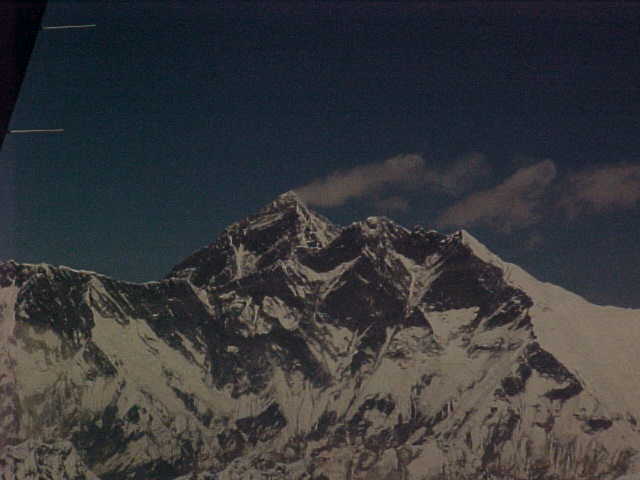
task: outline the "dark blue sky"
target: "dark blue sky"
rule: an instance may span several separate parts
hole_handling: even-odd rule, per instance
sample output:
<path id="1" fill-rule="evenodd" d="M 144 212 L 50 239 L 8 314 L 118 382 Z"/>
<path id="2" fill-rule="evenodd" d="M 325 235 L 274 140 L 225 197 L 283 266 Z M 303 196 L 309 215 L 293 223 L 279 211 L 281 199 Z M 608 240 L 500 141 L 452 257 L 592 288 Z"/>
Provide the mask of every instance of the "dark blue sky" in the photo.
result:
<path id="1" fill-rule="evenodd" d="M 345 224 L 364 216 L 385 213 L 408 227 L 417 223 L 452 230 L 455 225 L 441 221 L 448 210 L 458 204 L 470 211 L 462 225 L 505 259 L 516 262 L 540 278 L 569 288 L 596 302 L 640 307 L 640 103 L 640 8 L 627 4 L 594 3 L 575 6 L 543 3 L 459 4 L 455 7 L 418 4 L 177 2 L 49 2 L 43 24 L 98 23 L 97 29 L 40 32 L 10 128 L 65 128 L 64 135 L 8 136 L 0 154 L 0 186 L 4 221 L 0 256 L 96 270 L 121 279 L 136 281 L 157 279 L 196 248 L 211 242 L 226 225 L 250 214 L 282 192 L 317 181 L 330 190 L 326 177 L 338 169 L 345 175 L 403 154 L 419 154 L 424 170 L 446 173 L 457 160 L 474 153 L 483 159 L 484 171 L 462 192 L 443 191 L 435 181 L 408 185 L 405 179 L 372 186 L 334 206 L 316 208 L 337 223 Z M 535 175 L 546 160 L 554 175 L 532 189 L 513 186 L 528 172 Z M 487 213 L 496 199 L 515 205 L 497 220 Z M 402 200 L 393 211 L 381 212 L 379 202 L 390 197 Z M 509 215 L 533 208 L 526 220 Z M 605 187 L 611 194 L 593 193 Z"/>

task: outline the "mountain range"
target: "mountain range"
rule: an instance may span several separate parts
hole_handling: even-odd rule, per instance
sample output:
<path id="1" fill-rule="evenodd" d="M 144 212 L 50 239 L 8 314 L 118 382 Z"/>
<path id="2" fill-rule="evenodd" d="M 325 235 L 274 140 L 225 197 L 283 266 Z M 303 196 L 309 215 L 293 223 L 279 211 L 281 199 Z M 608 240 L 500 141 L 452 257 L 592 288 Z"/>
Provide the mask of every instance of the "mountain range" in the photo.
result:
<path id="1" fill-rule="evenodd" d="M 340 228 L 307 207 L 294 192 L 286 192 L 255 214 L 226 228 L 213 243 L 193 253 L 157 282 L 132 283 L 62 266 L 8 262 L 0 264 L 0 479 L 163 479 L 276 480 L 615 479 L 640 473 L 640 310 L 595 305 L 557 286 L 539 281 L 515 265 L 501 260 L 464 229 L 447 235 L 420 227 L 407 229 L 384 217 L 371 217 Z"/>

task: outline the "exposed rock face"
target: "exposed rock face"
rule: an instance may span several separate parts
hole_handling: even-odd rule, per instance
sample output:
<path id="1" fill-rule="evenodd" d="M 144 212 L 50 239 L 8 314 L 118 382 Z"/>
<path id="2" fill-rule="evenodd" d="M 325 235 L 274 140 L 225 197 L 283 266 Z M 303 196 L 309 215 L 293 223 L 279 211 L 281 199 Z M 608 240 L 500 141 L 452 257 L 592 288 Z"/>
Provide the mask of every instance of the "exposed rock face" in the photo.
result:
<path id="1" fill-rule="evenodd" d="M 192 254 L 161 281 L 136 285 L 64 267 L 7 263 L 0 265 L 0 457 L 0 478 L 205 479 L 514 479 L 610 479 L 638 471 L 640 380 L 628 369 L 621 374 L 602 360 L 613 354 L 635 363 L 640 326 L 640 312 L 592 305 L 560 288 L 538 282 L 516 267 L 502 262 L 463 230 L 449 236 L 419 228 L 410 231 L 385 218 L 373 217 L 340 229 L 305 207 L 293 193 L 286 193 L 257 214 L 225 229 L 216 242 Z"/>

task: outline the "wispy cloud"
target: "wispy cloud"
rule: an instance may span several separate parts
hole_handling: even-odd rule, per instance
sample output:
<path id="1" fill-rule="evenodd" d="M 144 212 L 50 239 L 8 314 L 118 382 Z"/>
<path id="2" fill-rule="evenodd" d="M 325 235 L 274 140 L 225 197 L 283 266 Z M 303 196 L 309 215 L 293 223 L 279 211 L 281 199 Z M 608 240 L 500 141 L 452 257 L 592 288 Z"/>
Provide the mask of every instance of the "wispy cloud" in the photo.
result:
<path id="1" fill-rule="evenodd" d="M 568 187 L 559 202 L 560 206 L 569 217 L 573 218 L 581 214 L 590 213 L 598 213 L 615 210 L 633 208 L 640 200 L 640 165 L 624 164 L 609 165 L 576 173 L 568 177 Z"/>
<path id="2" fill-rule="evenodd" d="M 523 246 L 525 250 L 535 250 L 544 244 L 545 240 L 543 236 L 539 233 L 535 232 L 529 235 L 524 242 Z"/>
<path id="3" fill-rule="evenodd" d="M 390 158 L 380 163 L 375 163 L 359 166 L 349 170 L 338 170 L 321 179 L 317 179 L 306 185 L 295 190 L 308 204 L 327 207 L 333 207 L 342 205 L 351 198 L 358 198 L 373 193 L 388 185 L 412 186 L 425 167 L 423 158 L 418 155 L 403 155 Z"/>
<path id="4" fill-rule="evenodd" d="M 540 219 L 540 208 L 545 198 L 545 193 L 556 176 L 556 166 L 551 160 L 545 160 L 525 168 L 519 169 L 502 183 L 491 189 L 473 193 L 445 210 L 436 222 L 441 227 L 486 225 L 506 232 L 534 224 Z"/>
<path id="5" fill-rule="evenodd" d="M 376 201 L 375 206 L 377 210 L 383 213 L 402 212 L 407 211 L 409 207 L 409 204 L 407 200 L 399 196 L 393 196 L 385 198 Z"/>
<path id="6" fill-rule="evenodd" d="M 422 188 L 432 188 L 452 194 L 456 194 L 471 187 L 478 178 L 489 174 L 490 167 L 482 154 L 473 153 L 455 161 L 450 167 L 443 169 L 436 169 L 428 166 L 421 155 L 413 154 L 395 156 L 382 162 L 358 166 L 351 169 L 334 171 L 324 178 L 315 180 L 295 190 L 308 204 L 323 207 L 336 207 L 342 205 L 351 199 L 369 196 L 389 187 L 394 187 L 406 190 L 414 190 Z"/>
<path id="7" fill-rule="evenodd" d="M 640 204 L 640 165 L 626 164 L 606 165 L 566 175 L 558 179 L 556 166 L 551 159 L 532 163 L 533 159 L 523 157 L 518 160 L 521 168 L 493 188 L 472 192 L 444 210 L 435 222 L 440 228 L 486 226 L 505 233 L 532 226 L 551 216 L 557 219 L 565 216 L 571 218 L 590 213 L 599 213 L 632 208 Z M 296 189 L 297 193 L 310 205 L 325 207 L 339 207 L 351 199 L 368 198 L 375 209 L 386 214 L 408 211 L 409 204 L 402 192 L 425 190 L 457 197 L 474 188 L 491 174 L 491 167 L 482 154 L 472 153 L 459 158 L 443 168 L 434 168 L 419 154 L 399 155 L 380 162 L 363 165 L 347 170 L 338 170 Z M 527 247 L 531 248 L 540 243 L 542 237 L 532 237 Z"/>
<path id="8" fill-rule="evenodd" d="M 489 176 L 491 172 L 491 167 L 483 154 L 475 152 L 463 156 L 455 160 L 448 169 L 438 172 L 431 172 L 432 178 L 432 183 L 440 185 L 446 191 L 452 194 L 457 195 L 464 193 L 474 186 L 478 180 Z"/>

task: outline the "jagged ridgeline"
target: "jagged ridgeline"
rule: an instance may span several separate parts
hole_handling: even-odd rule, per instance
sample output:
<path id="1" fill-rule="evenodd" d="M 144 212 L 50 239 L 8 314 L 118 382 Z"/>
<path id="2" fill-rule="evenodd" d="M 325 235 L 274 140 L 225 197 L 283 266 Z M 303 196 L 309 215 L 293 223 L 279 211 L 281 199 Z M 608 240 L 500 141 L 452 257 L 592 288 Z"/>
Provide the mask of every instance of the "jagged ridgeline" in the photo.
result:
<path id="1" fill-rule="evenodd" d="M 228 227 L 212 244 L 193 253 L 160 281 L 134 284 L 71 268 L 8 262 L 0 265 L 0 479 L 277 479 L 306 480 L 611 479 L 640 471 L 640 373 L 640 311 L 596 306 L 563 289 L 537 281 L 516 266 L 501 261 L 464 230 L 448 235 L 420 228 L 409 230 L 378 216 L 340 228 L 309 209 L 290 191 L 252 216 Z"/>

